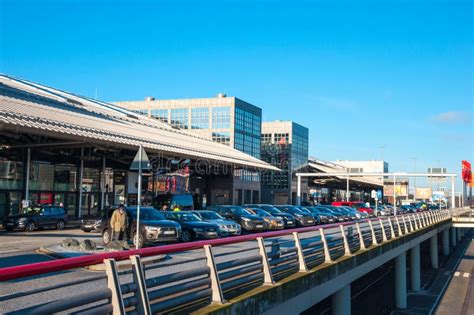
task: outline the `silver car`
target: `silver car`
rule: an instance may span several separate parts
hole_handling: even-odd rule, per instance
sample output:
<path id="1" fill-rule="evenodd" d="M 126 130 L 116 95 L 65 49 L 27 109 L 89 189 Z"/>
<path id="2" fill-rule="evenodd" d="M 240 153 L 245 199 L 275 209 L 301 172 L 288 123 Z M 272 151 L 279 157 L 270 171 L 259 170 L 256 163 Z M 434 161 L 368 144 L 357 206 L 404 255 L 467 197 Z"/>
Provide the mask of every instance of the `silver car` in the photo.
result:
<path id="1" fill-rule="evenodd" d="M 228 220 L 223 217 L 219 214 L 213 211 L 200 210 L 198 211 L 194 211 L 192 212 L 204 221 L 215 224 L 219 227 L 219 234 L 221 237 L 232 236 L 236 236 L 241 234 L 241 226 L 234 221 Z"/>

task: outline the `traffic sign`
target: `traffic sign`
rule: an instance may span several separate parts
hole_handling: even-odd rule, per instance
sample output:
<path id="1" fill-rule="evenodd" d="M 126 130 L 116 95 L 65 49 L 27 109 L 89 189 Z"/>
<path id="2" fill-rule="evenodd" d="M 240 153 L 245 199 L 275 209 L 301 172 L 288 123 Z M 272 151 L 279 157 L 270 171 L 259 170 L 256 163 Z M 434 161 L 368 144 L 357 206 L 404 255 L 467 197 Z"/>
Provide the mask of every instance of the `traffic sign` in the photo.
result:
<path id="1" fill-rule="evenodd" d="M 377 199 L 382 199 L 382 190 L 378 189 L 380 190 L 377 190 Z"/>
<path id="2" fill-rule="evenodd" d="M 141 164 L 141 169 L 144 170 L 149 170 L 150 168 L 150 162 L 148 157 L 143 147 L 141 146 L 139 150 L 138 150 L 130 167 L 130 170 L 139 170 Z M 141 149 L 141 153 L 140 155 L 140 151 Z M 141 163 L 140 162 L 141 159 Z"/>

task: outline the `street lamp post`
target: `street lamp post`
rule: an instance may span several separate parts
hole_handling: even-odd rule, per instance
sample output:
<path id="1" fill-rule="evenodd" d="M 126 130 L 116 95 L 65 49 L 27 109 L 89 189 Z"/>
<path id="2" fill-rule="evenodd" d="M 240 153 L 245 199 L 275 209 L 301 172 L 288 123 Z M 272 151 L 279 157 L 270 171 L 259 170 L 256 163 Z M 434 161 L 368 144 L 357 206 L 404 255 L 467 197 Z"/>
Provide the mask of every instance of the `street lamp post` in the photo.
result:
<path id="1" fill-rule="evenodd" d="M 413 198 L 416 203 L 416 177 L 414 177 L 414 183 L 413 188 L 414 186 L 414 191 Z M 414 173 L 416 173 L 416 162 L 417 158 L 416 157 L 412 157 L 412 158 L 414 161 Z"/>

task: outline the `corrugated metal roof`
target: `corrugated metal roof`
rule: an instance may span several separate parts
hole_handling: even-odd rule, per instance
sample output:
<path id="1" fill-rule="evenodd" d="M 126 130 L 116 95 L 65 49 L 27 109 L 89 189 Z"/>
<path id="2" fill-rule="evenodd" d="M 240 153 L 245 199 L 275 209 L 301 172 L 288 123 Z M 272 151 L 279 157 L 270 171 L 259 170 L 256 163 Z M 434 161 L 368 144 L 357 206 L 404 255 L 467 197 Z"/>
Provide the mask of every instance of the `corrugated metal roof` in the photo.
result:
<path id="1" fill-rule="evenodd" d="M 80 137 L 86 139 L 92 143 L 96 140 L 124 147 L 137 146 L 141 143 L 148 152 L 164 152 L 231 164 L 255 168 L 279 170 L 267 163 L 232 148 L 186 131 L 174 128 L 157 120 L 140 115 L 111 104 L 51 88 L 43 85 L 4 75 L 0 75 L 0 123 L 7 127 L 26 127 L 32 130 L 48 131 L 66 136 Z"/>

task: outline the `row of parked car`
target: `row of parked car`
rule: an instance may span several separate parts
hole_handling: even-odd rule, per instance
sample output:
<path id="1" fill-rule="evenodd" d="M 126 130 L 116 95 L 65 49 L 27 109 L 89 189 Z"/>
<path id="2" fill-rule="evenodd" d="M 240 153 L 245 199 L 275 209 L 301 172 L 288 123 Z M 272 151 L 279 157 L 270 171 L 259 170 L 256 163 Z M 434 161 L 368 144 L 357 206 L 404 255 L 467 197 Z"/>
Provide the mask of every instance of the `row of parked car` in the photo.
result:
<path id="1" fill-rule="evenodd" d="M 372 215 L 347 206 L 319 205 L 315 206 L 271 205 L 261 204 L 249 204 L 244 206 L 226 205 L 212 206 L 204 210 L 180 211 L 159 211 L 152 207 L 142 206 L 140 212 L 140 234 L 136 228 L 137 208 L 133 206 L 125 207 L 129 218 L 129 224 L 125 233 L 125 237 L 141 247 L 147 244 L 158 243 L 182 242 L 239 235 L 243 233 L 248 233 L 268 231 L 299 227 L 303 227 L 355 220 L 368 217 Z M 86 232 L 97 231 L 101 233 L 104 243 L 110 243 L 112 236 L 109 221 L 116 208 L 112 206 L 100 219 L 82 220 L 81 229 Z"/>

